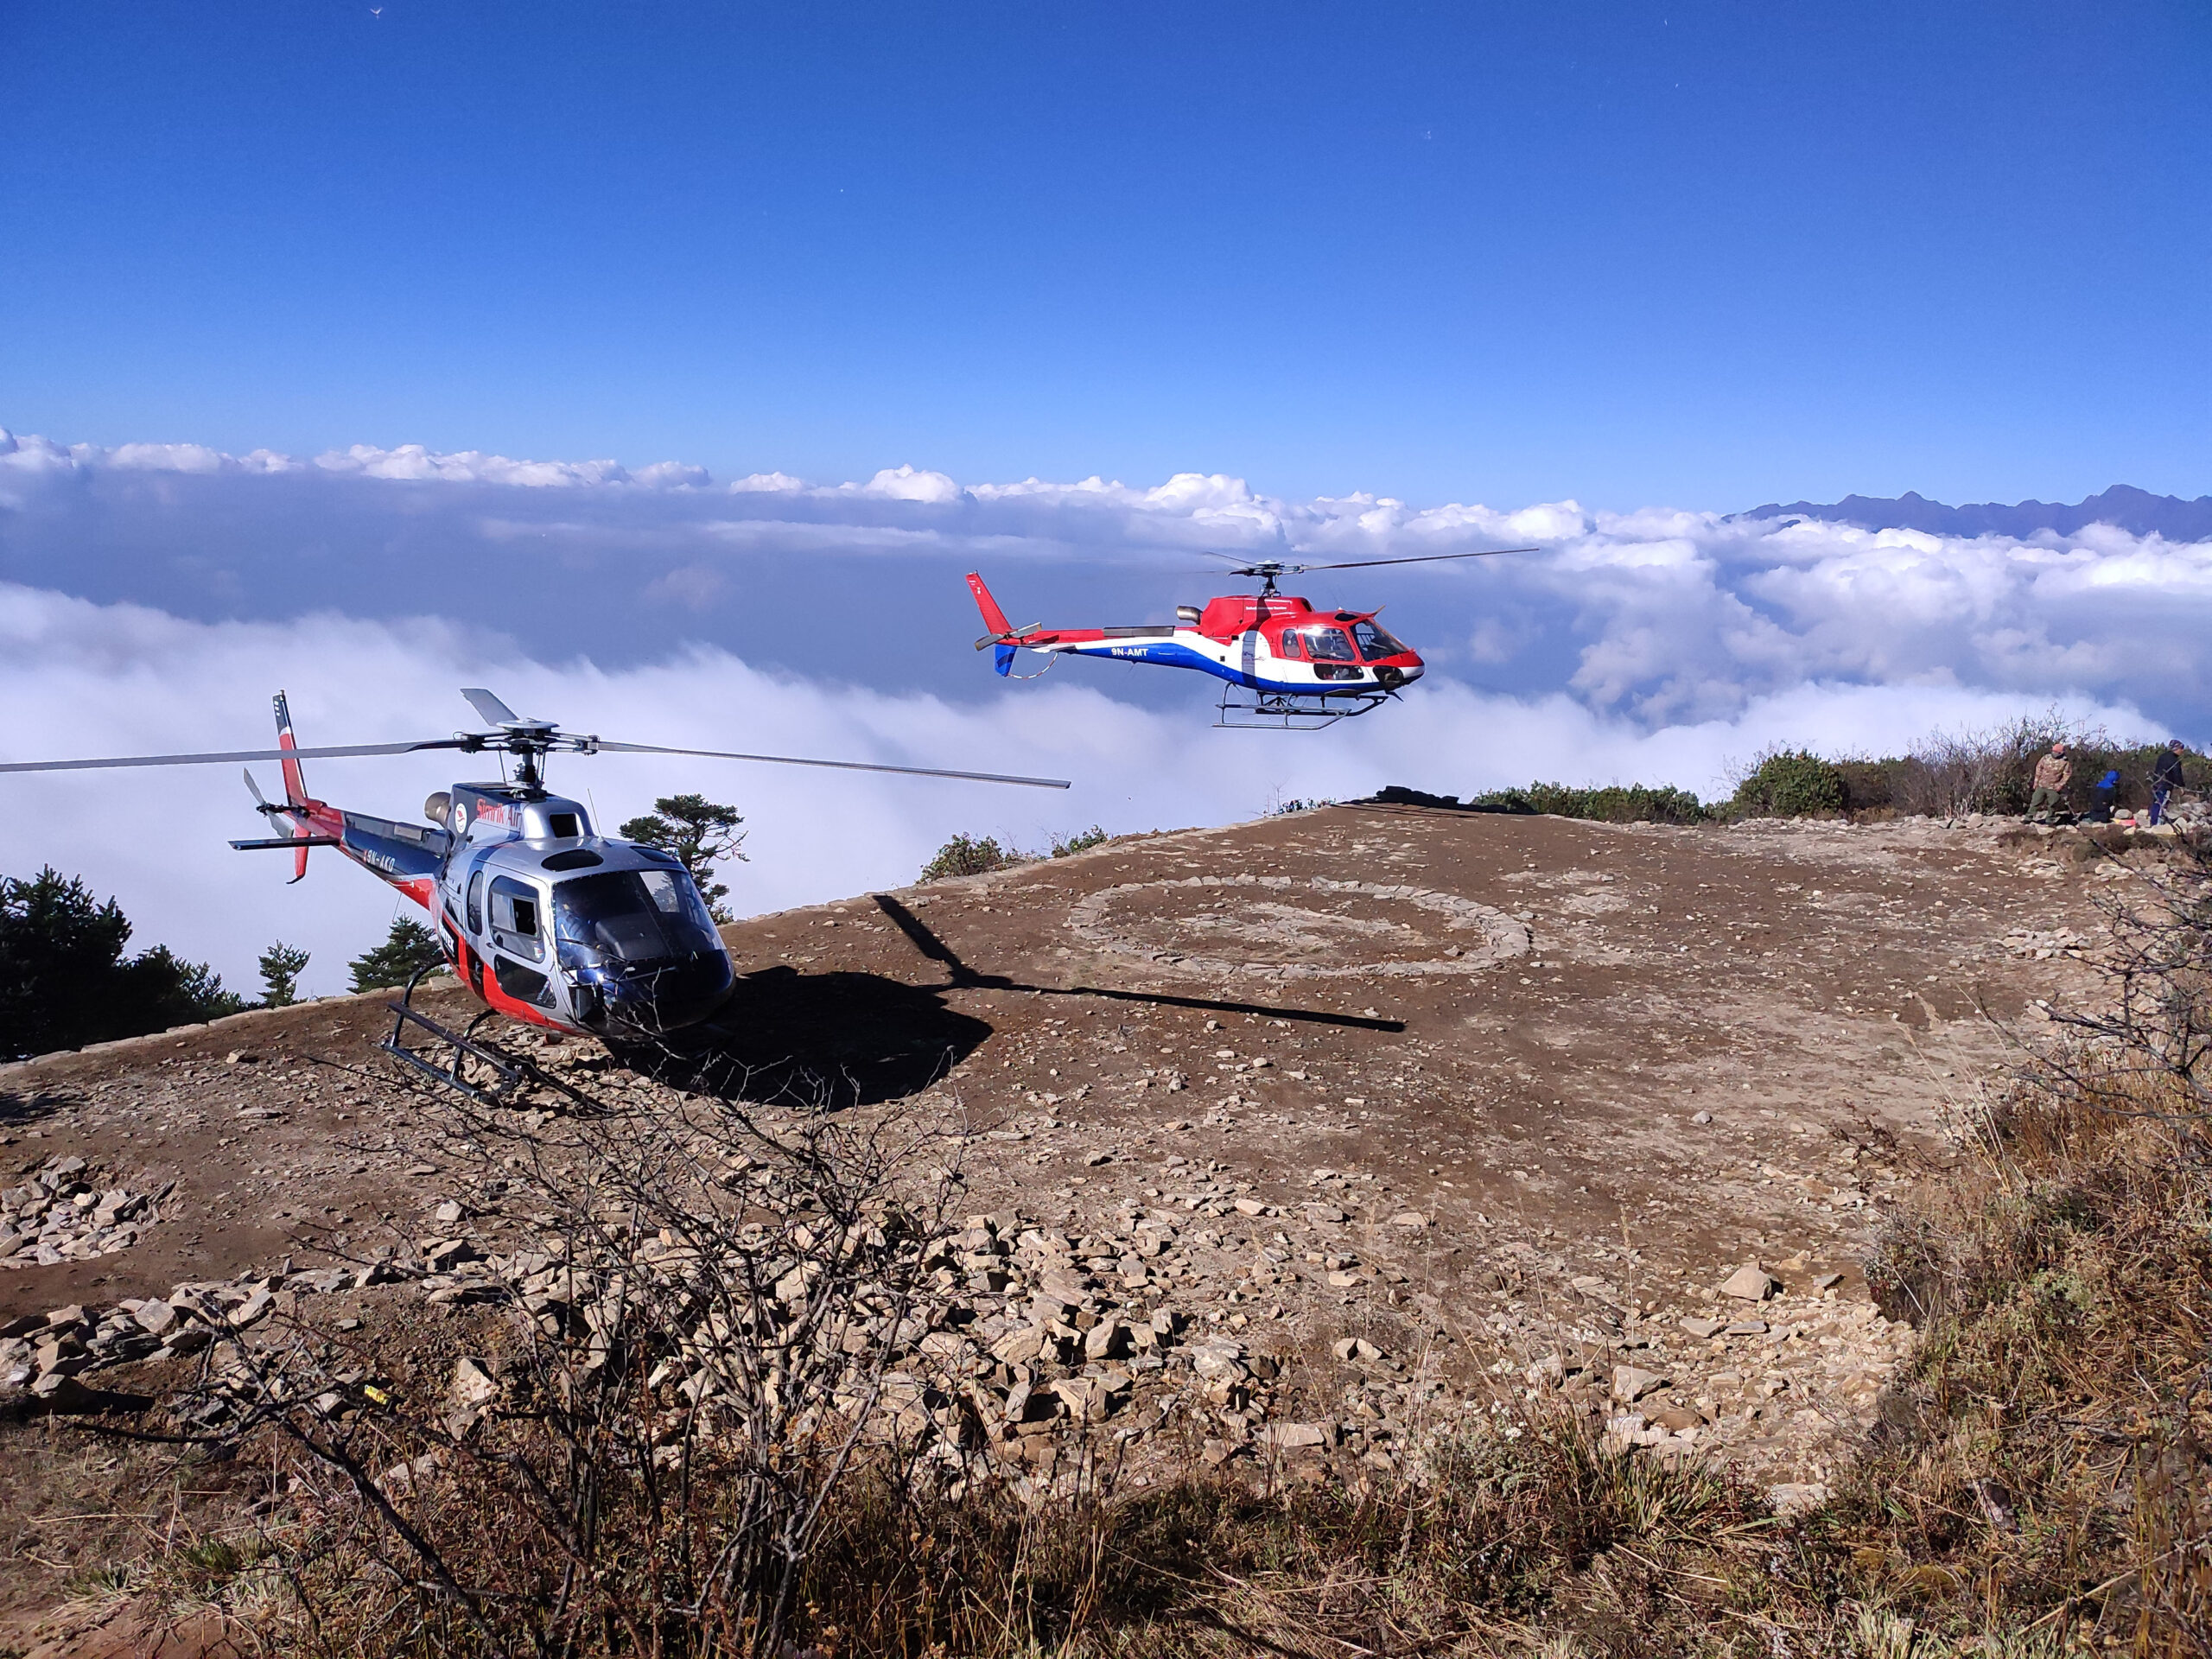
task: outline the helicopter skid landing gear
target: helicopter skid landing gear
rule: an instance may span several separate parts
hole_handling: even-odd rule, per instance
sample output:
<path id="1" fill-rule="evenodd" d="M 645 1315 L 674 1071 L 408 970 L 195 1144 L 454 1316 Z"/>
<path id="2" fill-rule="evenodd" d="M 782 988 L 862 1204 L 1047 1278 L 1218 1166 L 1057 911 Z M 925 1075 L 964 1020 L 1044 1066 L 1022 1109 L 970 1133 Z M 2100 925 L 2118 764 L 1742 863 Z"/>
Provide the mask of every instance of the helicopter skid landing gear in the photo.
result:
<path id="1" fill-rule="evenodd" d="M 575 1109 L 596 1110 L 598 1103 L 530 1060 L 505 1052 L 476 1038 L 477 1027 L 499 1016 L 487 1010 L 460 1033 L 412 1008 L 410 1000 L 422 973 L 409 981 L 400 1001 L 389 1005 L 396 1016 L 391 1033 L 378 1046 L 425 1077 L 486 1105 L 517 1105 L 531 1091 L 543 1090 L 560 1097 Z M 410 1026 L 427 1034 L 429 1040 L 421 1047 L 410 1047 L 403 1039 Z"/>
<path id="2" fill-rule="evenodd" d="M 1325 696 L 1293 693 L 1246 692 L 1234 689 L 1224 691 L 1216 724 L 1217 728 L 1298 730 L 1319 730 L 1344 719 L 1363 714 L 1392 699 L 1392 693 L 1380 691 L 1332 695 Z"/>

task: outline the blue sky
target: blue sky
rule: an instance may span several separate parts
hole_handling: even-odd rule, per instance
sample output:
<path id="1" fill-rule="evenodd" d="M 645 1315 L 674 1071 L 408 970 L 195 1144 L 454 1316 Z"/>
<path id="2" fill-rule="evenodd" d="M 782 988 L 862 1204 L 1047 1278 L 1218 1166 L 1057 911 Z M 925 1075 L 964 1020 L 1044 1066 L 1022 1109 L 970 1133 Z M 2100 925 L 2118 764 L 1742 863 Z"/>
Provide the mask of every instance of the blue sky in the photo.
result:
<path id="1" fill-rule="evenodd" d="M 956 830 L 1039 846 L 1069 830 L 1214 823 L 1395 782 L 1454 793 L 1532 780 L 1676 783 L 1711 796 L 1770 744 L 1872 754 L 2052 707 L 2127 734 L 2212 740 L 2212 542 L 2179 546 L 2099 526 L 2015 541 L 1729 520 L 1758 503 L 1916 491 L 1947 500 L 2076 499 L 2118 481 L 2190 496 L 2212 492 L 2212 10 L 2192 4 L 1480 4 L 433 5 L 416 0 L 62 7 L 0 4 L 0 759 L 254 747 L 281 685 L 313 741 L 362 741 L 453 730 L 463 682 L 611 738 L 1071 777 L 1066 796 L 601 757 L 574 779 L 613 823 L 679 789 L 739 804 L 753 831 L 733 902 L 753 912 L 905 881 Z M 982 569 L 1020 621 L 1153 621 L 1235 583 L 1202 568 L 1206 549 L 1332 560 L 1529 545 L 1532 555 L 1299 578 L 1318 601 L 1377 606 L 1433 667 L 1403 703 L 1319 734 L 1223 733 L 1199 677 L 1083 663 L 1027 684 L 992 677 L 961 573 Z M 257 828 L 233 769 L 13 777 L 0 795 L 0 872 L 78 871 L 158 938 L 243 982 L 272 936 L 311 947 L 316 992 L 387 927 L 394 900 L 340 868 L 296 887 L 222 845 Z M 321 769 L 330 798 L 402 817 L 450 773 L 425 759 Z"/>
<path id="2" fill-rule="evenodd" d="M 915 5 L 291 4 L 0 7 L 0 97 L 12 159 L 0 176 L 0 426 L 102 445 L 155 439 L 308 453 L 366 442 L 859 479 L 902 461 L 971 480 L 1229 471 L 1279 494 L 1717 508 L 1912 488 L 1945 499 L 2075 498 L 2117 480 L 2192 496 L 2212 489 L 2211 12 L 2173 4 Z"/>

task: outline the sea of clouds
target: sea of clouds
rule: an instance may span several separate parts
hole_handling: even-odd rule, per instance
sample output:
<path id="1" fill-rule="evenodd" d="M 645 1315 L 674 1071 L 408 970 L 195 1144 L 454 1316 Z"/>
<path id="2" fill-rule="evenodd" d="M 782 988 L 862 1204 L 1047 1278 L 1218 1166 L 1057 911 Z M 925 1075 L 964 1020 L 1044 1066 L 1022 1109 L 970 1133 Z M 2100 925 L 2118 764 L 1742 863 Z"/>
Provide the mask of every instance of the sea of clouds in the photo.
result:
<path id="1" fill-rule="evenodd" d="M 443 735 L 472 720 L 454 687 L 489 683 L 517 708 L 613 739 L 1044 774 L 1075 781 L 1065 793 L 630 757 L 565 760 L 555 784 L 589 797 L 608 826 L 679 788 L 740 803 L 751 830 L 732 902 L 750 912 L 902 882 L 957 830 L 1036 844 L 1096 822 L 1112 831 L 1235 820 L 1288 798 L 1353 796 L 1392 781 L 1457 794 L 1530 779 L 1671 782 L 1711 796 L 1767 746 L 1894 753 L 1934 728 L 1979 725 L 2055 705 L 2127 734 L 2201 740 L 2212 543 L 2173 544 L 2094 525 L 2073 536 L 1958 538 L 1672 510 L 1592 513 L 1567 501 L 1507 511 L 1356 495 L 1288 502 L 1220 474 L 1181 474 L 1152 488 L 1113 482 L 969 484 L 906 466 L 830 486 L 770 474 L 721 482 L 697 467 L 540 461 L 363 446 L 310 459 L 180 445 L 70 446 L 0 432 L 0 759 L 245 747 L 267 742 L 269 692 L 285 687 L 308 744 Z M 0 779 L 0 873 L 55 864 L 118 896 L 140 928 L 251 986 L 253 957 L 277 936 L 314 951 L 308 989 L 342 988 L 344 960 L 380 938 L 396 908 L 360 873 L 332 866 L 288 888 L 276 858 L 229 853 L 224 840 L 257 832 L 236 767 Z M 1211 683 L 1192 675 L 1075 662 L 1028 684 L 992 677 L 961 575 L 981 569 L 1019 622 L 1165 621 L 1176 604 L 1234 589 L 1213 568 L 1262 556 L 1319 564 L 1529 546 L 1534 553 L 1369 571 L 1315 571 L 1287 584 L 1320 603 L 1376 605 L 1433 666 L 1402 705 L 1316 734 L 1215 730 Z M 310 780 L 328 798 L 401 816 L 452 779 L 453 760 L 437 756 L 319 765 Z"/>

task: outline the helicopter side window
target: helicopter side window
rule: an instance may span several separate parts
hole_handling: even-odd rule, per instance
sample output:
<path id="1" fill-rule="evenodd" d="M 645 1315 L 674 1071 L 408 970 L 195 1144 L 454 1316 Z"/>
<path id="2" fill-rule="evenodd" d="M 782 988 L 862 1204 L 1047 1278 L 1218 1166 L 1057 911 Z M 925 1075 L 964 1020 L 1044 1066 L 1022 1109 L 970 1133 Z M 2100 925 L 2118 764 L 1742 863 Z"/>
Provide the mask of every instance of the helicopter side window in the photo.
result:
<path id="1" fill-rule="evenodd" d="M 473 935 L 481 934 L 483 925 L 483 900 L 486 880 L 485 872 L 480 862 L 472 870 L 467 884 L 466 901 L 468 931 Z"/>
<path id="2" fill-rule="evenodd" d="M 1314 661 L 1339 662 L 1352 662 L 1357 660 L 1351 640 L 1342 629 L 1331 626 L 1314 626 L 1298 630 L 1306 657 Z"/>
<path id="3" fill-rule="evenodd" d="M 1297 660 L 1301 655 L 1297 631 L 1286 629 L 1281 632 L 1272 647 L 1274 655 L 1281 659 Z"/>
<path id="4" fill-rule="evenodd" d="M 1354 625 L 1353 631 L 1363 657 L 1369 661 L 1405 653 L 1408 649 L 1393 636 L 1371 620 L 1363 620 Z"/>
<path id="5" fill-rule="evenodd" d="M 511 877 L 498 876 L 490 883 L 490 910 L 493 941 L 497 946 L 533 962 L 543 960 L 545 947 L 540 932 L 540 899 L 537 889 Z"/>

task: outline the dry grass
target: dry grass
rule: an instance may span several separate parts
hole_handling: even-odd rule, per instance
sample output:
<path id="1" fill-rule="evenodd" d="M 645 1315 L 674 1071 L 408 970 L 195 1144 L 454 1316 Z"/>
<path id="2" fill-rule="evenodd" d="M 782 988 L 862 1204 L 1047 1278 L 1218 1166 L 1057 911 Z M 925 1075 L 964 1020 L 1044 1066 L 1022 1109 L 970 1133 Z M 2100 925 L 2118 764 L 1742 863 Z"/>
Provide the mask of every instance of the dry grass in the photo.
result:
<path id="1" fill-rule="evenodd" d="M 2212 1136 L 2199 1060 L 2212 1061 L 2212 862 L 2187 848 L 2151 901 L 2115 918 L 2102 1002 L 2075 1011 L 1975 1124 L 1976 1168 L 1894 1217 L 1869 1273 L 1891 1309 L 1914 1318 L 1923 1340 L 1853 1467 L 1823 1510 L 1786 1522 L 1728 1474 L 1605 1451 L 1586 1421 L 1497 1415 L 1440 1436 L 1406 1469 L 1201 1470 L 1162 1484 L 1116 1490 L 1103 1443 L 1075 1466 L 1107 1471 L 1040 1502 L 879 1448 L 836 1483 L 800 1483 L 827 1497 L 794 1562 L 783 1633 L 764 1642 L 756 1599 L 706 1595 L 701 1566 L 746 1530 L 745 1493 L 829 1421 L 779 1417 L 781 1440 L 730 1459 L 712 1433 L 688 1441 L 680 1484 L 660 1478 L 667 1441 L 610 1442 L 619 1456 L 532 1455 L 558 1413 L 512 1411 L 469 1433 L 369 1418 L 378 1467 L 428 1446 L 442 1458 L 398 1503 L 469 1596 L 458 1599 L 334 1461 L 264 1437 L 239 1449 L 290 1497 L 259 1556 L 200 1539 L 131 1579 L 254 1622 L 273 1651 L 357 1656 L 465 1654 L 937 1656 L 1429 1656 L 1854 1655 L 1865 1659 L 2212 1651 Z M 588 1501 L 518 1501 L 552 1470 Z M 631 1340 L 639 1366 L 670 1346 L 643 1328 Z"/>
<path id="2" fill-rule="evenodd" d="M 1756 1580 L 1775 1527 L 1748 1489 L 1707 1470 L 1673 1470 L 1602 1450 L 1580 1423 L 1560 1417 L 1524 1428 L 1490 1426 L 1438 1446 L 1423 1471 L 1376 1482 L 1199 1475 L 1122 1498 L 1095 1493 L 1032 1506 L 995 1490 L 957 1503 L 918 1501 L 880 1484 L 855 1488 L 812 1565 L 806 1593 L 813 1639 L 836 1651 L 888 1655 L 1079 1653 L 1109 1655 L 1345 1654 L 1478 1651 L 1518 1644 L 1555 1606 L 1559 1587 L 1580 1576 L 1597 1623 L 1640 1624 L 1654 1641 L 1630 1651 L 1680 1651 L 1678 1637 L 1705 1624 L 1708 1586 Z"/>
<path id="3" fill-rule="evenodd" d="M 1442 1446 L 1422 1474 L 1377 1483 L 1203 1474 L 1122 1497 L 1096 1486 L 1030 1504 L 999 1486 L 950 1495 L 881 1462 L 839 1489 L 801 1582 L 783 1653 L 830 1655 L 1328 1655 L 1518 1652 L 1546 1631 L 1573 1635 L 1578 1650 L 1653 1656 L 1702 1648 L 1722 1607 L 1806 1618 L 1787 1573 L 1773 1594 L 1774 1560 L 1795 1548 L 1749 1490 L 1720 1475 L 1605 1452 L 1578 1423 L 1561 1417 L 1524 1430 L 1491 1426 Z M 287 1537 L 296 1601 L 261 1626 L 276 1651 L 340 1655 L 557 1654 L 738 1654 L 760 1651 L 751 1630 L 712 1615 L 681 1619 L 642 1582 L 676 1569 L 670 1546 L 715 1530 L 715 1482 L 696 1483 L 701 1512 L 674 1527 L 623 1480 L 609 1479 L 600 1524 L 624 1547 L 604 1554 L 595 1621 L 569 1624 L 552 1647 L 523 1606 L 554 1594 L 563 1551 L 499 1493 L 480 1463 L 442 1479 L 408 1510 L 413 1522 L 449 1541 L 466 1529 L 451 1564 L 468 1579 L 486 1624 L 423 1592 L 395 1597 L 402 1563 L 361 1529 L 370 1521 L 334 1490 L 301 1506 L 302 1525 Z M 623 1613 L 653 1607 L 650 1624 Z"/>
<path id="4" fill-rule="evenodd" d="M 1976 1191 L 1942 1195 L 1892 1229 L 1874 1268 L 1889 1299 L 1923 1325 L 1923 1344 L 1904 1383 L 1887 1402 L 1853 1492 L 1824 1519 L 1873 1585 L 1948 1624 L 1986 1621 L 2125 1637 L 2142 1652 L 2206 1653 L 2212 1628 L 2212 1196 L 2202 1135 L 2190 1122 L 2119 1114 L 2117 1103 L 2029 1086 L 1991 1112 L 1985 1124 L 1985 1180 Z"/>

